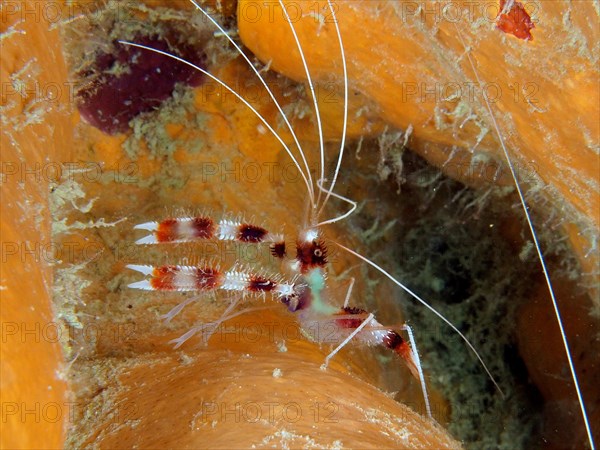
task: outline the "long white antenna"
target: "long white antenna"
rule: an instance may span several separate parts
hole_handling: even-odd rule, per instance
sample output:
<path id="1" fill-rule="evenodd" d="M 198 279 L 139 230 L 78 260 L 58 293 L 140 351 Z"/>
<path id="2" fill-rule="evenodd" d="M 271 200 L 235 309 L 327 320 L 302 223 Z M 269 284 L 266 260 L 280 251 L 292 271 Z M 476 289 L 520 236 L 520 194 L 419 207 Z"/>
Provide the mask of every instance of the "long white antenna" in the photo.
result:
<path id="1" fill-rule="evenodd" d="M 487 110 L 491 118 L 494 127 L 497 134 L 520 200 L 531 234 L 546 282 L 560 331 L 574 385 L 581 411 L 589 443 L 592 450 L 595 449 L 593 438 L 578 379 L 574 366 L 570 349 L 564 328 L 554 291 L 533 223 L 532 222 L 525 199 L 506 145 L 500 131 L 500 129 L 492 109 L 485 89 L 473 62 L 468 48 L 457 25 L 454 24 L 459 37 L 464 48 L 469 62 L 474 73 L 483 96 Z"/>
<path id="2" fill-rule="evenodd" d="M 188 65 L 204 74 L 221 85 L 234 95 L 256 115 L 281 144 L 288 154 L 298 169 L 304 181 L 309 192 L 311 192 L 311 186 L 299 163 L 283 140 L 261 114 L 246 100 L 232 88 L 225 83 L 202 68 L 176 55 L 147 46 L 123 40 L 117 40 L 121 44 L 139 48 L 161 54 Z"/>
<path id="3" fill-rule="evenodd" d="M 285 113 L 266 82 L 254 65 L 238 45 L 216 20 L 215 20 L 194 0 L 189 0 L 203 15 L 209 19 L 212 23 L 229 41 L 236 49 L 241 56 L 243 57 L 265 88 L 276 107 L 283 118 L 297 146 L 304 164 L 310 185 L 309 194 L 312 206 L 315 207 L 314 188 L 312 177 L 310 171 L 305 155 L 294 130 Z"/>
<path id="4" fill-rule="evenodd" d="M 377 270 L 388 278 L 395 284 L 401 288 L 420 303 L 432 312 L 450 327 L 454 331 L 459 335 L 475 355 L 484 369 L 488 376 L 502 396 L 505 397 L 504 393 L 498 384 L 485 363 L 475 348 L 461 331 L 440 313 L 414 292 L 395 278 L 383 268 L 374 262 L 360 254 L 334 241 L 334 244 L 365 262 Z"/>
<path id="5" fill-rule="evenodd" d="M 338 158 L 333 178 L 330 186 L 327 192 L 327 194 L 320 208 L 317 213 L 317 217 L 319 217 L 332 193 L 334 189 L 339 173 L 343 157 L 345 143 L 347 131 L 348 103 L 348 81 L 347 66 L 344 47 L 339 26 L 331 0 L 327 0 L 328 5 L 331 12 L 336 31 L 338 38 L 343 69 L 344 85 L 344 116 L 342 136 Z"/>
<path id="6" fill-rule="evenodd" d="M 317 223 L 314 227 L 319 227 L 328 224 L 334 223 L 344 219 L 352 214 L 356 210 L 357 206 L 357 202 L 348 198 L 335 193 L 331 192 L 331 190 L 327 190 L 327 197 L 332 196 L 347 203 L 351 205 L 351 208 L 346 212 L 336 217 Z M 325 193 L 325 190 L 322 185 L 322 180 L 318 180 L 317 183 L 318 188 Z"/>
<path id="7" fill-rule="evenodd" d="M 320 112 L 314 86 L 303 50 L 292 21 L 284 5 L 282 0 L 278 0 L 292 32 L 303 64 L 313 101 L 317 123 L 319 136 L 320 150 L 320 179 L 324 179 L 324 140 Z M 321 194 L 320 190 L 317 197 L 317 204 L 319 203 Z"/>

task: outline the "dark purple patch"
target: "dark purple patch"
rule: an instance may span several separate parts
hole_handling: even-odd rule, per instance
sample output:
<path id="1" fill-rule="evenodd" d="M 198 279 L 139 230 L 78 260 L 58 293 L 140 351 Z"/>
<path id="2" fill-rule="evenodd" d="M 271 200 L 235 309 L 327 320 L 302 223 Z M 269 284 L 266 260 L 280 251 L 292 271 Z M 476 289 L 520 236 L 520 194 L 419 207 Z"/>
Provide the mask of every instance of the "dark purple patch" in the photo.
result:
<path id="1" fill-rule="evenodd" d="M 284 241 L 280 242 L 271 244 L 270 249 L 272 256 L 277 258 L 282 259 L 285 257 L 286 253 L 286 245 Z"/>
<path id="2" fill-rule="evenodd" d="M 264 237 L 267 233 L 266 229 L 257 226 L 246 224 L 241 224 L 237 237 L 240 242 L 246 242 L 257 243 L 262 241 Z"/>
<path id="3" fill-rule="evenodd" d="M 186 64 L 164 55 L 114 42 L 112 46 L 114 52 L 98 54 L 91 69 L 80 75 L 83 80 L 92 76 L 96 77 L 91 86 L 81 89 L 78 93 L 78 108 L 83 118 L 95 127 L 108 134 L 124 133 L 128 130 L 130 121 L 141 113 L 150 111 L 156 108 L 171 95 L 177 81 L 192 86 L 198 86 L 203 78 L 202 73 Z M 178 43 L 176 38 L 161 38 L 157 36 L 136 37 L 133 42 L 174 54 L 204 69 L 205 53 L 187 44 Z M 118 73 L 109 73 L 119 67 L 124 68 Z"/>

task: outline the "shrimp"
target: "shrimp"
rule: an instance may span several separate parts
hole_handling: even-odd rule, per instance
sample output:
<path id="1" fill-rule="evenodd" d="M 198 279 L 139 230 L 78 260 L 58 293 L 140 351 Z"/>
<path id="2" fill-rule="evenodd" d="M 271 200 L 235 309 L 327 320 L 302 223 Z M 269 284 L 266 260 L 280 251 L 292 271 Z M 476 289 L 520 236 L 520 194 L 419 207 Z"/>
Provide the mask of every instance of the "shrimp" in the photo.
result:
<path id="1" fill-rule="evenodd" d="M 192 1 L 196 7 L 229 41 L 247 62 L 269 94 L 293 137 L 300 156 L 296 156 L 270 124 L 245 98 L 224 82 L 203 68 L 176 55 L 141 44 L 124 41 L 119 43 L 167 56 L 200 72 L 229 91 L 253 112 L 281 144 L 301 175 L 307 190 L 309 212 L 296 241 L 296 259 L 290 266 L 299 278 L 299 283 L 283 283 L 278 279 L 253 272 L 234 268 L 224 273 L 209 265 L 189 266 L 170 265 L 157 267 L 133 264 L 128 267 L 152 278 L 130 284 L 132 288 L 163 291 L 202 291 L 218 289 L 248 293 L 274 293 L 292 312 L 296 312 L 304 330 L 314 329 L 316 323 L 325 322 L 331 325 L 332 336 L 341 343 L 327 357 L 323 366 L 344 346 L 354 338 L 369 345 L 382 345 L 391 349 L 404 360 L 413 376 L 421 382 L 427 414 L 432 417 L 423 374 L 418 355 L 399 334 L 376 321 L 374 314 L 348 305 L 351 292 L 349 288 L 343 307 L 336 307 L 326 299 L 326 287 L 327 246 L 321 235 L 320 227 L 344 220 L 356 210 L 358 203 L 334 192 L 343 158 L 348 114 L 348 84 L 343 43 L 332 3 L 328 3 L 338 39 L 344 76 L 344 122 L 337 161 L 329 187 L 322 186 L 328 181 L 325 175 L 325 151 L 323 130 L 317 97 L 308 66 L 292 21 L 281 1 L 280 5 L 290 26 L 308 81 L 317 124 L 319 144 L 319 177 L 313 182 L 307 159 L 292 126 L 268 85 L 247 56 L 223 28 L 199 5 Z M 237 240 L 241 242 L 271 242 L 271 254 L 282 257 L 285 253 L 285 244 L 281 237 L 273 237 L 269 231 L 252 224 L 222 220 L 216 225 L 211 217 L 171 217 L 158 222 L 148 222 L 135 227 L 154 232 L 137 243 L 148 244 L 171 242 L 179 243 L 217 237 L 221 240 Z M 492 382 L 502 395 L 501 389 L 471 342 L 451 323 L 433 307 L 376 263 L 340 243 L 334 243 L 340 248 L 372 266 L 437 316 L 457 333 L 475 355 Z M 324 220 L 319 219 L 331 197 L 351 205 L 346 213 Z M 174 341 L 177 347 L 181 345 L 198 331 L 206 327 L 201 324 Z M 166 315 L 170 319 L 189 302 L 184 301 Z M 318 341 L 322 340 L 322 333 L 313 333 L 312 337 Z M 408 330 L 414 348 L 411 329 L 405 325 L 400 328 Z"/>

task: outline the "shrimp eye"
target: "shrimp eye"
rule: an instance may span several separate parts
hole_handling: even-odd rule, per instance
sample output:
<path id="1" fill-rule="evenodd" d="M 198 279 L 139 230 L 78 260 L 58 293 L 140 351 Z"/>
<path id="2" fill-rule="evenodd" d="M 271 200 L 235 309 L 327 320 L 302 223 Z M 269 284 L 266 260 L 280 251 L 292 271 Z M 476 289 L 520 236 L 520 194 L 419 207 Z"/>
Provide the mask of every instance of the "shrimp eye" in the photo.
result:
<path id="1" fill-rule="evenodd" d="M 297 254 L 296 259 L 300 264 L 302 273 L 304 273 L 316 267 L 323 267 L 327 262 L 327 250 L 323 241 L 315 240 L 309 242 L 303 241 L 297 242 Z"/>
<path id="2" fill-rule="evenodd" d="M 312 241 L 311 245 L 312 254 L 311 261 L 311 265 L 321 267 L 325 265 L 327 261 L 326 257 L 327 255 L 327 250 L 323 241 L 319 241 L 315 240 L 316 241 Z"/>

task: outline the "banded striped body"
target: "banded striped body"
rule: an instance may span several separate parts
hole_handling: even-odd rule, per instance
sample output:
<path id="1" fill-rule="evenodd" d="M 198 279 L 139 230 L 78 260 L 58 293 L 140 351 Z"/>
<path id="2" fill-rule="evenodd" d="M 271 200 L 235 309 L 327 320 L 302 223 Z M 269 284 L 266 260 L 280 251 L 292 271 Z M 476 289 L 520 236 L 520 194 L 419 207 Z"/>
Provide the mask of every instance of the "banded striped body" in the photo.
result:
<path id="1" fill-rule="evenodd" d="M 325 293 L 326 281 L 327 247 L 316 230 L 310 229 L 301 233 L 296 242 L 296 257 L 287 261 L 290 269 L 295 275 L 291 281 L 287 281 L 280 275 L 269 275 L 251 268 L 236 267 L 223 271 L 217 266 L 207 264 L 191 265 L 165 265 L 156 267 L 148 265 L 127 265 L 129 269 L 134 270 L 150 278 L 130 284 L 129 288 L 158 291 L 209 292 L 218 290 L 246 295 L 270 295 L 273 299 L 285 304 L 290 312 L 297 313 L 300 323 L 316 341 L 323 342 L 324 334 L 317 332 L 311 333 L 316 323 L 329 325 L 328 339 L 341 343 L 350 336 L 367 345 L 381 345 L 387 347 L 403 359 L 415 378 L 420 379 L 418 360 L 408 343 L 394 330 L 386 328 L 365 310 L 345 305 L 341 308 L 332 305 Z M 183 243 L 204 240 L 236 241 L 245 244 L 269 244 L 272 256 L 283 261 L 286 254 L 283 236 L 272 233 L 262 227 L 244 222 L 225 219 L 217 221 L 208 216 L 168 218 L 158 222 L 148 222 L 137 225 L 133 228 L 152 232 L 135 243 L 142 245 Z M 189 303 L 189 299 L 177 306 L 164 317 L 170 320 Z M 194 335 L 193 329 L 176 341 L 177 347 Z M 361 330 L 353 335 L 354 330 Z"/>

